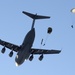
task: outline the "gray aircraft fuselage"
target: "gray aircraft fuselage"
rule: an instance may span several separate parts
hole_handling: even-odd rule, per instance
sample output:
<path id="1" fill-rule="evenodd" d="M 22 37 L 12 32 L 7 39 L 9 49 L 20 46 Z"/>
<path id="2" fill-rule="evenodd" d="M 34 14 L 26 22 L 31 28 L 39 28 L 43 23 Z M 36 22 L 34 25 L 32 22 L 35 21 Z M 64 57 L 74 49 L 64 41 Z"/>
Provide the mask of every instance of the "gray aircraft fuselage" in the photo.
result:
<path id="1" fill-rule="evenodd" d="M 15 59 L 16 65 L 17 66 L 21 65 L 24 61 L 28 59 L 31 53 L 31 48 L 33 44 L 35 37 L 35 28 L 32 28 L 27 34 L 25 38 L 21 47 L 21 51 L 20 49 L 19 52 L 17 54 Z"/>
<path id="2" fill-rule="evenodd" d="M 33 19 L 31 30 L 28 32 L 24 40 L 22 46 L 21 44 L 21 48 L 18 52 L 15 59 L 16 65 L 17 66 L 21 65 L 24 61 L 28 59 L 31 53 L 31 48 L 33 44 L 35 37 L 35 30 L 34 26 L 36 18 L 37 19 L 42 19 L 51 18 L 47 16 L 43 16 L 35 14 L 30 13 L 23 11 L 23 13 Z"/>
<path id="3" fill-rule="evenodd" d="M 33 55 L 36 54 L 40 54 L 39 60 L 41 61 L 43 58 L 43 54 L 58 54 L 62 51 L 58 50 L 50 49 L 52 50 L 42 49 L 32 48 L 33 42 L 34 44 L 35 36 L 35 27 L 34 29 L 35 20 L 42 19 L 46 19 L 51 18 L 49 16 L 45 16 L 34 14 L 27 12 L 23 11 L 22 13 L 28 16 L 33 19 L 33 20 L 32 24 L 31 29 L 26 35 L 23 42 L 20 46 L 7 42 L 0 39 L 0 45 L 4 46 L 1 51 L 3 53 L 5 53 L 6 48 L 8 48 L 12 51 L 9 53 L 9 56 L 12 57 L 13 53 L 13 51 L 17 52 L 17 54 L 15 58 L 15 62 L 16 66 L 18 66 L 22 64 L 24 64 L 22 63 L 28 59 L 31 61 L 33 60 Z M 47 33 L 51 34 L 50 33 L 52 32 L 52 28 L 50 27 L 49 26 Z M 42 45 L 43 40 L 42 38 L 41 45 Z"/>

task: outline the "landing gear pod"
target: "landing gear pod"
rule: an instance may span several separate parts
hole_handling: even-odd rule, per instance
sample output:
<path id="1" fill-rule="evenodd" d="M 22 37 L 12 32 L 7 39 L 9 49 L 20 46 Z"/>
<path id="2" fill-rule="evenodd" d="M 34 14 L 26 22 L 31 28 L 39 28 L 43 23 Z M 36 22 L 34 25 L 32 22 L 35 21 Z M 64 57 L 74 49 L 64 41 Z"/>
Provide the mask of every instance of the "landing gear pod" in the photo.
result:
<path id="1" fill-rule="evenodd" d="M 43 56 L 44 58 L 43 54 L 39 57 L 40 62 L 41 60 L 42 62 Z"/>

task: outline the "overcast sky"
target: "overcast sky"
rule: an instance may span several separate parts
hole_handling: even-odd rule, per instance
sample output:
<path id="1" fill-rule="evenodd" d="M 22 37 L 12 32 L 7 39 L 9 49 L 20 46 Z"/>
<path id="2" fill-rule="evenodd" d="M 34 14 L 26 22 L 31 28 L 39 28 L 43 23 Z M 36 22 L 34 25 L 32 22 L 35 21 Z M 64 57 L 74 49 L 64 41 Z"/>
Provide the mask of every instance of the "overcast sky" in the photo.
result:
<path id="1" fill-rule="evenodd" d="M 11 59 L 8 55 L 10 51 L 9 49 L 6 49 L 6 53 L 5 54 L 1 54 L 0 52 L 0 75 L 75 75 L 75 22 L 75 14 L 74 14 L 69 11 L 73 8 L 75 8 L 75 0 L 0 0 L 0 39 L 1 39 L 5 41 L 10 42 L 17 45 L 21 45 L 25 36 L 27 33 L 31 28 L 32 23 L 32 19 L 23 14 L 22 11 L 25 11 L 30 12 L 36 14 L 36 13 L 40 15 L 46 15 L 51 17 L 50 19 L 42 20 L 37 20 L 35 24 L 36 33 L 36 37 L 33 46 L 33 48 L 40 48 L 41 42 L 42 37 L 44 39 L 43 43 L 45 42 L 47 35 L 48 35 L 48 40 L 47 38 L 46 44 L 45 46 L 41 46 L 41 48 L 46 49 L 55 49 L 62 50 L 60 54 L 54 55 L 44 55 L 44 58 L 40 63 L 39 59 L 38 61 L 39 55 L 35 55 L 33 61 L 31 62 L 28 60 L 21 65 L 22 66 L 16 67 L 15 64 L 15 58 L 16 54 L 14 51 L 14 54 L 12 58 Z M 47 29 L 48 27 L 52 27 L 53 30 L 51 34 L 49 35 L 47 33 Z M 72 23 L 74 26 L 74 28 L 71 28 Z M 4 48 L 2 47 L 4 46 L 0 46 L 0 49 Z"/>

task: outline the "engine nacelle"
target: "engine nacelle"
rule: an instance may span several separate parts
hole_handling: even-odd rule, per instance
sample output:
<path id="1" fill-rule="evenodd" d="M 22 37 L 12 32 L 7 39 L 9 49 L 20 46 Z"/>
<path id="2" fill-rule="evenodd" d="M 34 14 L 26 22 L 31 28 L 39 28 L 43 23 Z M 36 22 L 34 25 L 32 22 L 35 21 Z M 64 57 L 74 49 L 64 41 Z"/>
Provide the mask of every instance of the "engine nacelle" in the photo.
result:
<path id="1" fill-rule="evenodd" d="M 32 61 L 34 57 L 33 58 L 33 53 L 29 58 L 30 61 Z"/>
<path id="2" fill-rule="evenodd" d="M 1 53 L 5 53 L 6 50 L 4 46 L 1 51 Z"/>
<path id="3" fill-rule="evenodd" d="M 43 54 L 39 57 L 40 62 L 41 60 L 42 62 L 43 56 L 44 58 Z"/>
<path id="4" fill-rule="evenodd" d="M 13 52 L 12 50 L 9 54 L 9 57 L 12 57 L 13 56 Z"/>

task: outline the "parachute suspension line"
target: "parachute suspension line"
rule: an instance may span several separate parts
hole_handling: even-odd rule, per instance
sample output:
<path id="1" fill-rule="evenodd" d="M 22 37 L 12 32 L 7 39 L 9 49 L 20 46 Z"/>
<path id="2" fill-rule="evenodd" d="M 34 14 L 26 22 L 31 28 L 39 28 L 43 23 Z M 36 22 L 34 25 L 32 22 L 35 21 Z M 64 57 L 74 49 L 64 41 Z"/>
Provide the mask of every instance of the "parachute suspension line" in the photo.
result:
<path id="1" fill-rule="evenodd" d="M 43 45 L 44 47 L 46 44 L 47 40 L 49 36 L 49 34 L 47 34 L 45 41 Z"/>
<path id="2" fill-rule="evenodd" d="M 71 22 L 73 26 L 73 19 L 71 14 Z"/>
<path id="3" fill-rule="evenodd" d="M 75 15 L 75 8 L 73 8 L 69 11 L 73 14 L 72 15 L 71 17 L 72 23 L 71 27 L 73 28 L 74 23 L 75 25 L 75 19 L 74 21 Z"/>
<path id="4" fill-rule="evenodd" d="M 72 25 L 71 25 L 72 27 L 75 23 L 74 20 L 73 16 L 74 17 L 73 13 L 71 16 L 71 21 Z"/>

